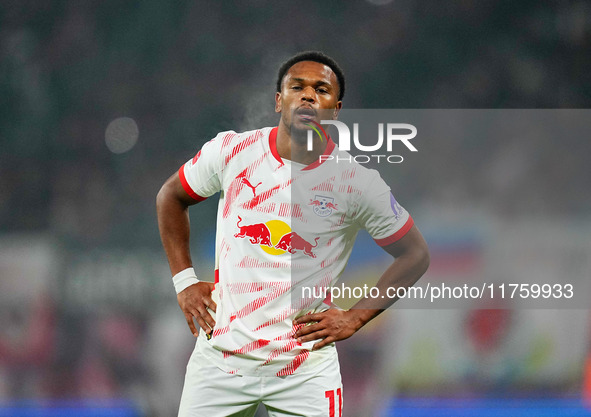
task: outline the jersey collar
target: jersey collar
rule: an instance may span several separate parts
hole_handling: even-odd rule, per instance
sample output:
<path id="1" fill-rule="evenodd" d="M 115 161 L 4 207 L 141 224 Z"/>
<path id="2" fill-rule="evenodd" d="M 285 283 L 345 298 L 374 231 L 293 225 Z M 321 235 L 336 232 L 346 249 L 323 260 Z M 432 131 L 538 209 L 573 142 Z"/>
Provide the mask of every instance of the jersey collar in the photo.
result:
<path id="1" fill-rule="evenodd" d="M 269 144 L 271 152 L 273 155 L 281 165 L 284 165 L 284 162 L 278 152 L 276 143 L 277 137 L 278 127 L 274 127 L 271 131 L 269 135 Z M 327 145 L 324 152 L 323 152 L 322 156 L 326 156 L 331 155 L 335 147 L 335 144 L 329 136 L 327 140 Z M 326 161 L 327 158 L 320 158 L 305 167 L 301 170 L 310 170 L 316 168 Z"/>

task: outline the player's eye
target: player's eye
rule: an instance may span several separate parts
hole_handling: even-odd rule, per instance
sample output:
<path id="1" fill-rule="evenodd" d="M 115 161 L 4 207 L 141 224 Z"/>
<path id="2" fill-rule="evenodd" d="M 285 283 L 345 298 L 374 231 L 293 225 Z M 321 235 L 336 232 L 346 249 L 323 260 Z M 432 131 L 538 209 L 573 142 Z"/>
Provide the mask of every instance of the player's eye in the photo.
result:
<path id="1" fill-rule="evenodd" d="M 303 88 L 300 86 L 292 86 L 292 90 L 300 90 Z"/>
<path id="2" fill-rule="evenodd" d="M 329 91 L 324 88 L 318 88 L 315 90 L 319 93 L 323 94 L 327 94 L 328 92 Z"/>

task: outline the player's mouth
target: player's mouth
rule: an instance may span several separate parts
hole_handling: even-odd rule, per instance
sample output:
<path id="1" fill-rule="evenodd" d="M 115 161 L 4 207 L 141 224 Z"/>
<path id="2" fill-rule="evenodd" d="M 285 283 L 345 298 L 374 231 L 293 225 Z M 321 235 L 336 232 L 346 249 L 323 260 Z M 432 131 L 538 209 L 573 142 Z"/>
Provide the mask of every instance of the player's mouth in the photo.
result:
<path id="1" fill-rule="evenodd" d="M 317 115 L 315 110 L 311 108 L 307 107 L 300 107 L 295 111 L 295 115 L 299 118 L 304 121 L 310 121 L 315 119 Z"/>

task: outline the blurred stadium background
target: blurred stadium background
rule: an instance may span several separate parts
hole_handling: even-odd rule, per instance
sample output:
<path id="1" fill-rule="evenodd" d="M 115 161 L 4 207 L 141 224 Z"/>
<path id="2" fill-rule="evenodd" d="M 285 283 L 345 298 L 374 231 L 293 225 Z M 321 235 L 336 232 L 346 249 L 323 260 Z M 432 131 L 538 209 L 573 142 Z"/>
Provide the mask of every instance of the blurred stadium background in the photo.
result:
<path id="1" fill-rule="evenodd" d="M 273 105 L 275 74 L 280 62 L 299 50 L 319 49 L 333 56 L 344 67 L 348 85 L 344 103 L 348 108 L 589 108 L 591 103 L 591 4 L 587 2 L 386 0 L 273 2 L 264 0 L 247 2 L 70 0 L 66 1 L 4 0 L 0 12 L 0 416 L 170 416 L 176 413 L 186 362 L 194 343 L 176 303 L 155 220 L 155 196 L 162 182 L 218 131 L 250 129 L 274 122 Z M 489 304 L 468 309 L 428 310 L 393 309 L 339 346 L 345 386 L 345 416 L 591 416 L 583 399 L 591 397 L 588 309 L 534 310 Z M 432 248 L 431 277 L 523 273 L 585 274 L 591 278 L 590 137 L 565 137 L 558 144 L 545 141 L 532 148 L 486 136 L 476 143 L 461 144 L 436 158 L 420 157 L 401 168 L 400 181 L 391 185 L 400 201 L 410 209 Z M 216 203 L 211 199 L 192 212 L 193 254 L 199 275 L 212 278 L 213 230 Z M 361 236 L 347 274 L 366 274 L 387 260 L 372 242 Z M 512 237 L 490 232 L 500 220 Z"/>

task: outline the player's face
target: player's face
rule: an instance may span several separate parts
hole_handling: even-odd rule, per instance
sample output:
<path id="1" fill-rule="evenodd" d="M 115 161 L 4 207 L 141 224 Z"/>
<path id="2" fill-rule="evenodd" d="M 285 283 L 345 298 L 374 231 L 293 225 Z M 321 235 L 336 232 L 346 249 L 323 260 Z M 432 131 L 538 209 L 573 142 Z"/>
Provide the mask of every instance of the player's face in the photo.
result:
<path id="1" fill-rule="evenodd" d="M 311 119 L 319 124 L 321 120 L 336 119 L 342 104 L 338 99 L 339 89 L 338 81 L 333 71 L 327 65 L 311 61 L 302 61 L 292 66 L 287 72 L 283 79 L 281 92 L 276 94 L 276 102 L 275 111 L 281 113 L 281 121 L 288 129 L 307 130 Z"/>

